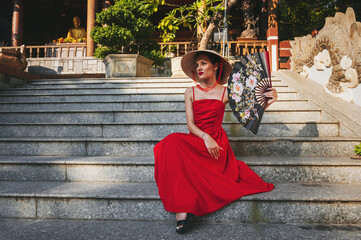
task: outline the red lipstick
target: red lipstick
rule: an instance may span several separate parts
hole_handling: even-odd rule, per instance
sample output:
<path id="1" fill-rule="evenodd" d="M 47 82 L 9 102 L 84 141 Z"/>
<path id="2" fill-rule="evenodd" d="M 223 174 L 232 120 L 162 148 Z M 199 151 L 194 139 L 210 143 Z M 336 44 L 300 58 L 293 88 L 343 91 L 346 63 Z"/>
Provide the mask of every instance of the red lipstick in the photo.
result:
<path id="1" fill-rule="evenodd" d="M 203 72 L 199 72 L 198 74 L 199 76 L 203 75 Z"/>

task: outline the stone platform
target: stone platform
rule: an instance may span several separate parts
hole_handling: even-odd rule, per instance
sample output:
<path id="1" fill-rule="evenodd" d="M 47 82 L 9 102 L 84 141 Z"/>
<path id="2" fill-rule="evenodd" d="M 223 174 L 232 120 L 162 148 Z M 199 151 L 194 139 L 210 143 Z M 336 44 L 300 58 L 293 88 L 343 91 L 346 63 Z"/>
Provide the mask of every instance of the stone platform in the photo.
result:
<path id="1" fill-rule="evenodd" d="M 119 239 L 130 240 L 155 239 L 174 240 L 181 239 L 189 240 L 193 239 L 202 240 L 214 239 L 225 240 L 261 240 L 265 239 L 269 240 L 290 239 L 304 240 L 315 239 L 340 240 L 356 240 L 361 238 L 361 225 L 331 225 L 309 224 L 275 224 L 239 223 L 235 222 L 229 223 L 201 222 L 193 221 L 189 232 L 182 235 L 175 233 L 175 222 L 171 221 L 116 221 L 94 220 L 37 220 L 15 219 L 2 219 L 0 222 L 0 239 L 13 240 L 88 240 L 98 239 L 109 240 Z"/>
<path id="2" fill-rule="evenodd" d="M 83 58 L 75 57 L 63 57 L 59 58 L 27 58 L 28 64 L 27 70 L 29 73 L 42 74 L 105 74 L 105 67 L 102 60 L 94 57 L 81 57 Z"/>

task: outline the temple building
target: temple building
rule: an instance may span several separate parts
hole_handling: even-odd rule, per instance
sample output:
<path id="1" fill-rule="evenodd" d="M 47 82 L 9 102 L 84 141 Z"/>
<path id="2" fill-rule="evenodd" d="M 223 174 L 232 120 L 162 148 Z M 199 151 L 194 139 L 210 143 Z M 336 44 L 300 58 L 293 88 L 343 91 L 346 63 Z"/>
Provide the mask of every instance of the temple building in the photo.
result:
<path id="1" fill-rule="evenodd" d="M 26 45 L 24 54 L 29 62 L 28 72 L 65 74 L 78 73 L 103 73 L 102 61 L 93 57 L 94 50 L 96 46 L 90 35 L 90 31 L 95 25 L 95 14 L 107 8 L 115 2 L 111 0 L 3 0 L 0 4 L 0 42 L 3 49 L 11 47 L 19 50 L 21 45 Z M 272 70 L 279 69 L 278 57 L 279 52 L 277 17 L 277 10 L 278 0 L 241 0 L 229 11 L 228 43 L 231 57 L 269 49 L 273 63 Z M 160 32 L 154 32 L 154 39 L 160 43 L 163 48 L 176 49 L 170 57 L 182 56 L 188 50 L 197 48 L 197 29 L 190 30 L 186 27 L 177 31 L 175 40 L 170 43 L 162 43 L 160 37 Z M 152 16 L 152 21 L 155 25 L 173 8 L 168 6 L 162 6 L 157 13 Z M 213 41 L 218 51 L 222 51 L 222 29 L 218 29 L 213 36 Z M 182 5 L 194 2 L 194 0 L 168 0 L 167 3 Z"/>

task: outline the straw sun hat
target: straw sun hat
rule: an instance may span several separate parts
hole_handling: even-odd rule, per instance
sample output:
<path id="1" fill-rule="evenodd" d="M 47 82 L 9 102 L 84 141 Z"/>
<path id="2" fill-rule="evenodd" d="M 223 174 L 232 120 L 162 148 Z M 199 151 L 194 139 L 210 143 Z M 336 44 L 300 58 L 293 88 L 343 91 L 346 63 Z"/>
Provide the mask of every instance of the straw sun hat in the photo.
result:
<path id="1" fill-rule="evenodd" d="M 193 79 L 194 76 L 194 80 L 198 82 L 199 80 L 196 68 L 195 58 L 198 53 L 202 53 L 206 52 L 215 55 L 219 57 L 221 62 L 223 63 L 221 75 L 221 78 L 219 82 L 222 85 L 227 83 L 228 82 L 228 78 L 232 70 L 232 67 L 228 61 L 219 54 L 217 52 L 210 50 L 196 50 L 188 53 L 182 57 L 181 62 L 181 67 L 185 74 L 192 79 Z M 218 80 L 218 75 L 217 78 Z"/>

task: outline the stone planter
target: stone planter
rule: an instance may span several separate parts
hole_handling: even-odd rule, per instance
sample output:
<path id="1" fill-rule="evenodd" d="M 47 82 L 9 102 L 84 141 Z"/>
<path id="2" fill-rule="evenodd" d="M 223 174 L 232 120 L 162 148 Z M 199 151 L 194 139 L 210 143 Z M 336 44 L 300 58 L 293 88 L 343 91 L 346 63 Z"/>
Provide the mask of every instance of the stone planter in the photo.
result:
<path id="1" fill-rule="evenodd" d="M 109 54 L 103 61 L 105 65 L 106 78 L 119 77 L 151 77 L 151 68 L 153 61 L 137 54 Z"/>
<path id="2" fill-rule="evenodd" d="M 176 57 L 171 59 L 171 63 L 172 77 L 187 77 L 187 76 L 183 71 L 181 67 L 181 61 L 182 57 Z"/>

